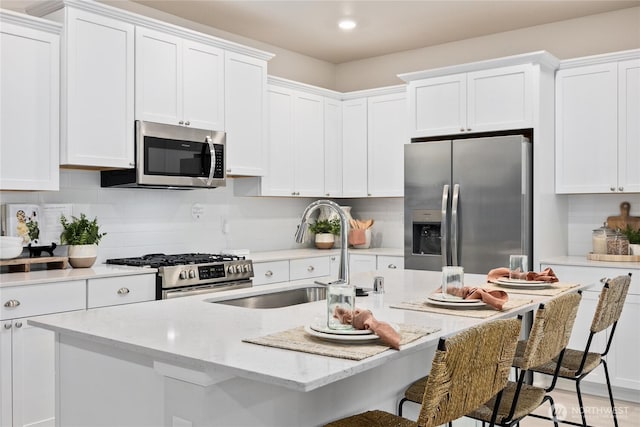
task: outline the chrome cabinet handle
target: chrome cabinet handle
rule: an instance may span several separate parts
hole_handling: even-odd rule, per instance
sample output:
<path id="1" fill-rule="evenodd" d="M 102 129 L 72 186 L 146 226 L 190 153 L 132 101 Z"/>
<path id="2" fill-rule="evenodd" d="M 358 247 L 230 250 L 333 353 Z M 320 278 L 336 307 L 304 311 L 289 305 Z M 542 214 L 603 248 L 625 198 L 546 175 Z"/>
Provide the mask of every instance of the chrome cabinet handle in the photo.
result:
<path id="1" fill-rule="evenodd" d="M 624 187 L 621 186 L 619 187 L 618 188 L 619 191 L 624 191 Z"/>
<path id="2" fill-rule="evenodd" d="M 460 130 L 460 132 L 464 132 L 465 130 L 465 129 L 461 127 Z"/>
<path id="3" fill-rule="evenodd" d="M 16 328 L 20 328 L 22 327 L 22 323 L 21 321 L 17 321 L 15 324 Z"/>
<path id="4" fill-rule="evenodd" d="M 182 121 L 181 119 L 178 123 L 180 124 L 178 125 L 183 125 L 184 123 L 183 119 Z"/>
<path id="5" fill-rule="evenodd" d="M 610 187 L 610 191 L 615 191 L 615 187 Z"/>
<path id="6" fill-rule="evenodd" d="M 267 277 L 271 277 L 273 276 L 273 272 L 271 270 L 267 270 L 269 271 L 265 272 L 265 276 Z"/>
<path id="7" fill-rule="evenodd" d="M 392 264 L 389 264 L 388 267 L 390 269 L 395 269 L 397 268 L 396 265 Z"/>
<path id="8" fill-rule="evenodd" d="M 315 270 L 314 266 L 310 265 L 309 267 L 308 265 L 307 271 L 309 272 L 313 272 Z"/>
<path id="9" fill-rule="evenodd" d="M 117 294 L 121 295 L 125 295 L 131 292 L 130 291 L 128 288 L 124 287 L 123 287 L 119 289 L 118 288 Z"/>
<path id="10" fill-rule="evenodd" d="M 185 124 L 187 126 L 191 125 L 190 124 L 190 121 L 186 121 Z"/>
<path id="11" fill-rule="evenodd" d="M 330 259 L 331 261 L 335 261 L 336 259 L 335 255 L 334 257 L 333 255 Z"/>
<path id="12" fill-rule="evenodd" d="M 10 323 L 5 323 L 4 325 L 4 329 L 8 330 L 12 328 L 12 324 L 9 322 Z"/>
<path id="13" fill-rule="evenodd" d="M 4 305 L 4 307 L 11 308 L 12 308 L 16 307 L 20 305 L 20 302 L 17 300 L 12 299 L 12 300 L 7 301 Z"/>

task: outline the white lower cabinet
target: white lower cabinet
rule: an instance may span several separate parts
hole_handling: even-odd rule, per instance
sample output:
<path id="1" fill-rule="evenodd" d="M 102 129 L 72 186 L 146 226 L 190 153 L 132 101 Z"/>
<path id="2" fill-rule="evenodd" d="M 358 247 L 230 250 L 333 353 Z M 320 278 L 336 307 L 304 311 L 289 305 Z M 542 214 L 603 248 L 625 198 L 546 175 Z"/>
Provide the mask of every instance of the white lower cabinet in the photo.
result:
<path id="1" fill-rule="evenodd" d="M 611 278 L 632 272 L 632 279 L 628 294 L 613 339 L 611 348 L 606 359 L 608 364 L 611 382 L 614 389 L 614 398 L 638 400 L 637 392 L 640 388 L 640 367 L 637 362 L 637 356 L 640 352 L 640 343 L 637 330 L 640 320 L 640 269 L 626 268 L 614 268 L 590 266 L 577 266 L 559 265 L 551 263 L 541 263 L 541 270 L 550 266 L 562 281 L 577 282 L 583 284 L 595 284 L 583 292 L 583 296 L 568 347 L 576 349 L 584 349 L 601 289 L 600 278 Z M 604 372 L 602 368 L 598 368 L 583 380 L 583 383 L 593 383 L 598 385 L 596 392 L 606 393 Z M 599 334 L 592 344 L 592 351 L 603 352 L 610 330 L 607 335 Z M 570 384 L 572 390 L 574 385 Z"/>
<path id="2" fill-rule="evenodd" d="M 355 254 L 352 252 L 350 252 L 349 257 L 349 264 L 350 274 L 358 273 L 363 272 L 376 271 L 377 264 L 376 255 L 360 254 Z"/>
<path id="3" fill-rule="evenodd" d="M 254 263 L 253 267 L 254 272 L 253 285 L 256 286 L 289 281 L 289 260 L 284 260 L 282 261 L 274 261 Z"/>
<path id="4" fill-rule="evenodd" d="M 290 260 L 289 273 L 290 281 L 313 278 L 330 275 L 330 266 L 329 257 L 321 256 L 323 257 L 318 257 Z"/>
<path id="5" fill-rule="evenodd" d="M 89 279 L 87 282 L 87 308 L 92 308 L 155 300 L 155 274 L 147 274 L 142 275 Z"/>

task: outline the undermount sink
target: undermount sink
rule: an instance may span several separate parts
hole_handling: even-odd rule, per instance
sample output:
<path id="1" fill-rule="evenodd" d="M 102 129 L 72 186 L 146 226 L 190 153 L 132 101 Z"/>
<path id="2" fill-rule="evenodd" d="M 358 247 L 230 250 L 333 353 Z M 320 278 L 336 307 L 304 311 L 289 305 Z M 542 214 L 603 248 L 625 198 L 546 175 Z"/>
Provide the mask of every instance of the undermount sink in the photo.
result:
<path id="1" fill-rule="evenodd" d="M 220 301 L 208 301 L 211 302 L 247 308 L 256 308 L 260 309 L 277 308 L 317 301 L 326 299 L 326 288 L 321 286 L 309 286 L 295 289 L 232 299 Z"/>

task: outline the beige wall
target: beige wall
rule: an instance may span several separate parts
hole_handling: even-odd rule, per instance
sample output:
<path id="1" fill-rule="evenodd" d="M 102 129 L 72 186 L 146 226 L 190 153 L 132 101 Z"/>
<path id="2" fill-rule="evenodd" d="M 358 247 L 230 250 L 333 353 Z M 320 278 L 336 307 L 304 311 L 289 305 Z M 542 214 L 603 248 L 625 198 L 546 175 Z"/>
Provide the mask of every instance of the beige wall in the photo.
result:
<path id="1" fill-rule="evenodd" d="M 640 48 L 640 6 L 613 12 L 595 15 L 475 38 L 351 62 L 343 63 L 336 66 L 336 90 L 343 92 L 392 85 L 403 82 L 395 76 L 398 74 L 535 51 L 546 50 L 560 59 L 565 59 L 630 49 Z"/>

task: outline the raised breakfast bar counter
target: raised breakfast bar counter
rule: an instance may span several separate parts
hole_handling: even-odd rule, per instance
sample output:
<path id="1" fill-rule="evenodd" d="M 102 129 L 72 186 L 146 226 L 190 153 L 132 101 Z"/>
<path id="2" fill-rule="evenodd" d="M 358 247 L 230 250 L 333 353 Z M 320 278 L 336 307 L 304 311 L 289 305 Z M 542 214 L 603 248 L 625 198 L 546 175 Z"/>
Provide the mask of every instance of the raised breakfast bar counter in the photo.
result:
<path id="1" fill-rule="evenodd" d="M 371 309 L 377 319 L 393 323 L 435 328 L 439 330 L 403 346 L 400 351 L 391 350 L 357 361 L 262 346 L 241 341 L 311 324 L 326 314 L 326 301 L 322 301 L 271 309 L 250 309 L 209 302 L 303 286 L 295 283 L 274 285 L 196 296 L 41 317 L 28 322 L 56 332 L 57 348 L 57 425 L 110 425 L 163 426 L 246 425 L 290 426 L 317 425 L 365 409 L 377 408 L 394 412 L 397 401 L 407 384 L 428 372 L 438 339 L 487 320 L 457 315 L 447 315 L 390 308 L 390 304 L 423 299 L 440 285 L 440 273 L 410 270 L 384 271 L 387 292 L 382 296 L 357 297 L 356 306 Z M 528 303 L 508 312 L 498 312 L 490 318 L 508 317 L 531 310 L 546 297 L 533 296 Z M 465 275 L 465 285 L 484 285 L 485 275 Z"/>

